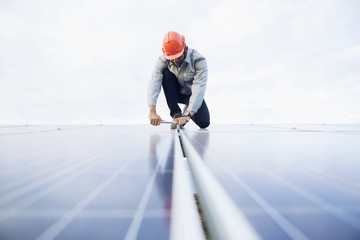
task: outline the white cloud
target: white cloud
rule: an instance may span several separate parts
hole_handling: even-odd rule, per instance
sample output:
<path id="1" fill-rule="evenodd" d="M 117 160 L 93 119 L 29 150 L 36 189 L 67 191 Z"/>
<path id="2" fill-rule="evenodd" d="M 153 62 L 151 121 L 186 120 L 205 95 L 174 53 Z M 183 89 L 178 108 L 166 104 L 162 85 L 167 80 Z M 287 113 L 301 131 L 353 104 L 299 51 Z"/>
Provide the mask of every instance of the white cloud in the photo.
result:
<path id="1" fill-rule="evenodd" d="M 358 32 L 360 25 L 360 2 L 351 0 L 345 4 L 339 0 L 290 2 L 281 0 L 201 1 L 119 1 L 111 0 L 101 1 L 44 1 L 38 0 L 29 2 L 17 0 L 0 3 L 0 123 L 147 123 L 146 88 L 156 59 L 161 52 L 161 38 L 167 30 L 176 30 L 184 34 L 188 44 L 203 53 L 207 59 L 210 74 L 206 97 L 211 113 L 213 122 L 243 123 L 298 122 L 360 122 L 360 116 L 357 110 L 360 99 L 360 69 L 358 65 L 360 58 L 360 36 Z M 164 97 L 160 96 L 158 104 L 159 111 L 164 118 L 169 117 Z"/>
<path id="2" fill-rule="evenodd" d="M 310 1 L 292 2 L 280 1 L 221 1 L 217 7 L 195 27 L 193 33 L 198 35 L 197 46 L 203 47 L 205 52 L 209 53 L 208 61 L 211 73 L 207 96 L 213 106 L 222 114 L 213 116 L 214 122 L 262 122 L 360 122 L 356 104 L 360 99 L 359 95 L 355 93 L 359 86 L 360 75 L 358 45 L 360 38 L 356 30 L 359 25 L 359 3 L 355 1 L 345 4 L 339 1 Z"/>

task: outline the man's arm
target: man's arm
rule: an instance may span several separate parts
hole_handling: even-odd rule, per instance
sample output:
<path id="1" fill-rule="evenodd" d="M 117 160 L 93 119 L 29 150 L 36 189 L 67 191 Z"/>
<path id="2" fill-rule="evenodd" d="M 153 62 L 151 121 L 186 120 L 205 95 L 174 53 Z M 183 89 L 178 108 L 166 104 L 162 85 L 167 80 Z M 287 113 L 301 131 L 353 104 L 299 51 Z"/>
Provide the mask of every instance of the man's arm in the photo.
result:
<path id="1" fill-rule="evenodd" d="M 208 74 L 206 59 L 202 58 L 196 61 L 195 65 L 196 73 L 194 77 L 193 84 L 191 88 L 192 94 L 189 100 L 189 102 L 188 111 L 192 113 L 192 116 L 199 109 L 203 101 L 203 100 L 205 93 Z"/>
<path id="2" fill-rule="evenodd" d="M 163 72 L 166 67 L 167 69 L 167 66 L 166 59 L 161 56 L 160 56 L 157 61 L 149 82 L 148 87 L 148 95 L 147 97 L 148 101 L 148 105 L 152 105 L 155 106 L 160 92 L 163 78 Z"/>
<path id="3" fill-rule="evenodd" d="M 166 62 L 166 60 L 161 57 L 159 57 L 152 74 L 148 87 L 148 99 L 149 113 L 148 117 L 150 121 L 150 125 L 151 124 L 155 126 L 160 125 L 160 121 L 162 121 L 161 117 L 156 113 L 156 104 L 158 97 L 159 94 L 161 90 L 161 86 L 163 77 L 163 70 L 167 67 Z"/>

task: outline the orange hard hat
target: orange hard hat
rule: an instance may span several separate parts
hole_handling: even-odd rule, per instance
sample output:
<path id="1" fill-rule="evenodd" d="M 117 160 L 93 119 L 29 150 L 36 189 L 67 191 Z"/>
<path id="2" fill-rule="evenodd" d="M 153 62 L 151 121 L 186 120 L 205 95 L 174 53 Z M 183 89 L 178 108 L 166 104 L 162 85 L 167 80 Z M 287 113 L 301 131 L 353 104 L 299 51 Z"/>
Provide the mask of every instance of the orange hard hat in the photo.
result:
<path id="1" fill-rule="evenodd" d="M 170 31 L 164 35 L 163 40 L 162 50 L 164 54 L 166 59 L 170 60 L 175 59 L 179 57 L 183 54 L 185 46 L 185 37 L 182 35 L 174 31 Z"/>

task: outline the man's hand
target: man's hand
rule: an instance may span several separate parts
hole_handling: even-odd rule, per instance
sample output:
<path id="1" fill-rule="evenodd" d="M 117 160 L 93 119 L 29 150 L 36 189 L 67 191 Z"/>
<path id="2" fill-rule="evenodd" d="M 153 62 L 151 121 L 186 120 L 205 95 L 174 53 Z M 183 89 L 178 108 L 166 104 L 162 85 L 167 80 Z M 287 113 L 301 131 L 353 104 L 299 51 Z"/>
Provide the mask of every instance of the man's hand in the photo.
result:
<path id="1" fill-rule="evenodd" d="M 178 125 L 183 125 L 190 121 L 190 117 L 188 116 L 184 116 L 186 117 L 181 117 L 174 119 L 174 123 Z"/>
<path id="2" fill-rule="evenodd" d="M 149 107 L 149 115 L 148 115 L 150 122 L 151 125 L 156 126 L 160 125 L 160 121 L 164 121 L 163 120 L 156 112 L 156 106 L 152 105 L 147 106 Z"/>
<path id="3" fill-rule="evenodd" d="M 156 126 L 160 125 L 160 121 L 163 121 L 161 117 L 153 111 L 149 111 L 149 117 L 150 123 L 151 125 Z"/>

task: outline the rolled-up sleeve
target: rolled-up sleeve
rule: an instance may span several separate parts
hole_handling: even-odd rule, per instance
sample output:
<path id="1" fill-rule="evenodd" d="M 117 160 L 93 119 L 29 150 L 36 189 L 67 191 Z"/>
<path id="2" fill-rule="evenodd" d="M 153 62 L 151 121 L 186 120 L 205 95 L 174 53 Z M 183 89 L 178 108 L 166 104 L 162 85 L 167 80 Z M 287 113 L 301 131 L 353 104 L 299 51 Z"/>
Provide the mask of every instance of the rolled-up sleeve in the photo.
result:
<path id="1" fill-rule="evenodd" d="M 166 60 L 161 57 L 159 57 L 156 64 L 154 69 L 150 80 L 148 86 L 148 98 L 147 96 L 148 101 L 148 105 L 154 105 L 155 107 L 159 94 L 160 94 L 163 77 L 163 71 L 167 66 Z"/>
<path id="2" fill-rule="evenodd" d="M 189 102 L 188 111 L 190 111 L 197 112 L 197 111 L 201 106 L 205 94 L 206 86 L 208 75 L 208 71 L 207 66 L 206 59 L 202 57 L 196 60 L 194 66 L 196 71 L 191 89 L 192 94 L 191 95 Z"/>

